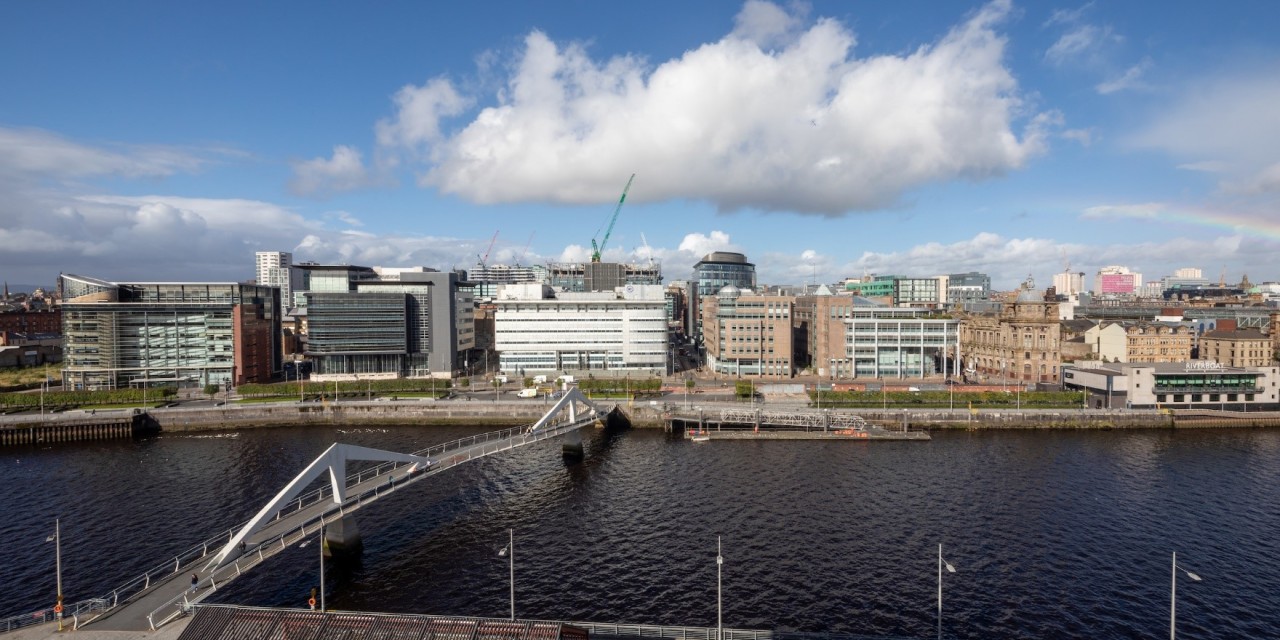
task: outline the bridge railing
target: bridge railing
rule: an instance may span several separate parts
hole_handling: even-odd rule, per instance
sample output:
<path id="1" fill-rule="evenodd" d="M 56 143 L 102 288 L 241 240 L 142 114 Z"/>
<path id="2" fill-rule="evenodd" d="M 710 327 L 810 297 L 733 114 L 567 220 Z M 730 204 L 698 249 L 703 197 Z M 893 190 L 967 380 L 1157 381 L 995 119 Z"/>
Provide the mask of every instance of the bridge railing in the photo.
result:
<path id="1" fill-rule="evenodd" d="M 526 433 L 532 425 L 527 424 L 496 431 L 483 433 L 458 439 L 412 452 L 416 456 L 434 459 L 454 451 L 489 442 L 504 440 Z M 303 510 L 332 497 L 332 488 L 327 484 L 300 496 L 278 512 L 275 519 L 277 520 Z M 358 485 L 366 480 L 412 464 L 403 462 L 385 462 L 348 475 L 346 479 L 346 487 Z"/>
<path id="2" fill-rule="evenodd" d="M 12 631 L 25 627 L 39 625 L 57 620 L 57 615 L 54 609 L 51 607 L 26 614 L 0 619 L 0 633 Z M 81 618 L 91 613 L 106 610 L 111 604 L 105 600 L 99 599 L 91 599 L 64 605 L 64 622 L 70 621 L 70 625 L 73 629 L 77 628 Z"/>
<path id="3" fill-rule="evenodd" d="M 110 609 L 122 601 L 127 601 L 149 589 L 153 580 L 167 577 L 191 567 L 193 562 L 203 559 L 211 549 L 218 550 L 234 537 L 235 532 L 247 524 L 248 519 L 238 525 L 200 542 L 147 570 L 95 600 L 103 600 L 111 602 Z M 423 457 L 435 457 L 480 443 L 508 438 L 528 430 L 529 424 L 498 431 L 478 434 L 433 446 L 413 453 Z M 276 521 L 310 507 L 332 496 L 332 489 L 326 485 L 302 495 L 286 508 L 276 514 Z M 368 479 L 406 465 L 406 463 L 385 463 L 351 474 L 346 478 L 347 486 L 355 486 Z"/>
<path id="4" fill-rule="evenodd" d="M 319 512 L 291 528 L 257 544 L 254 548 L 227 565 L 200 579 L 197 586 L 205 586 L 216 592 L 219 582 L 226 582 L 309 536 L 319 532 L 322 525 L 345 516 L 347 508 L 346 503 Z M 509 445 L 491 450 L 484 449 L 479 456 L 468 456 L 455 464 L 517 446 L 513 440 L 522 436 L 520 445 L 558 435 L 557 426 L 565 426 L 570 423 L 564 422 L 546 430 L 545 434 L 530 434 L 528 425 L 475 435 L 428 448 L 414 454 L 425 457 L 438 458 L 449 452 L 473 448 L 478 445 L 508 441 Z M 182 613 L 189 604 L 186 591 L 172 598 L 150 612 L 147 617 L 153 629 L 165 624 Z M 353 511 L 404 485 L 403 481 L 386 485 L 379 484 L 347 497 Z M 366 479 L 381 475 L 372 473 L 375 468 L 386 472 L 412 463 L 384 463 L 348 477 L 348 487 L 356 486 Z M 441 467 L 419 467 L 413 476 L 404 478 L 409 481 L 437 473 L 454 464 Z M 289 512 L 290 515 L 315 504 L 322 499 L 318 490 L 305 495 L 318 497 L 296 503 L 304 506 Z M 204 548 L 204 552 L 194 559 L 202 559 L 211 547 L 216 552 L 223 542 L 221 534 L 213 539 L 219 544 L 211 546 L 208 541 L 192 549 Z M 595 419 L 588 413 L 572 424 L 585 423 Z M 230 530 L 227 540 L 231 539 L 238 527 Z M 178 568 L 166 577 L 182 569 Z M 149 585 L 150 572 L 146 576 Z"/>

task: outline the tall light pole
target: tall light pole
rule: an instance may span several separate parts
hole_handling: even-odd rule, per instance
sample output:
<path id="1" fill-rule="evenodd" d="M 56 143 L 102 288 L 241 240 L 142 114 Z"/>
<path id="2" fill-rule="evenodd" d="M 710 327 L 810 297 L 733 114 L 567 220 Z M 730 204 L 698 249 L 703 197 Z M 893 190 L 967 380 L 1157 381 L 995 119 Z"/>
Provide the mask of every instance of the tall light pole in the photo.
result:
<path id="1" fill-rule="evenodd" d="M 325 542 L 324 522 L 322 517 L 320 530 L 319 543 L 320 569 L 320 610 L 322 613 L 326 610 L 325 591 L 325 565 L 324 560 L 325 556 L 324 552 Z"/>
<path id="2" fill-rule="evenodd" d="M 1173 552 L 1172 557 L 1171 599 L 1170 630 L 1170 639 L 1175 640 L 1176 632 L 1176 583 L 1178 572 L 1181 571 L 1194 581 L 1201 581 L 1201 578 L 1196 574 L 1179 567 L 1176 561 L 1176 552 Z"/>
<path id="3" fill-rule="evenodd" d="M 942 544 L 940 543 L 938 549 L 938 579 L 937 583 L 938 595 L 938 610 L 937 619 L 938 637 L 942 638 L 942 575 L 944 566 L 949 573 L 955 573 L 955 567 L 944 560 L 942 554 Z"/>
<path id="4" fill-rule="evenodd" d="M 513 529 L 509 529 L 509 543 L 499 551 L 499 556 L 507 556 L 509 560 L 510 607 L 510 620 L 514 621 L 515 617 L 514 577 L 514 546 Z"/>
<path id="5" fill-rule="evenodd" d="M 721 554 L 721 537 L 717 535 L 717 555 L 716 559 L 717 567 L 717 640 L 723 640 L 722 613 L 722 572 L 723 558 Z"/>
<path id="6" fill-rule="evenodd" d="M 60 535 L 60 518 L 55 518 L 55 534 L 46 539 L 46 543 L 51 541 L 55 543 L 55 558 L 56 586 L 57 590 L 55 610 L 55 615 L 58 621 L 58 630 L 62 632 L 62 610 L 63 596 L 61 574 Z"/>

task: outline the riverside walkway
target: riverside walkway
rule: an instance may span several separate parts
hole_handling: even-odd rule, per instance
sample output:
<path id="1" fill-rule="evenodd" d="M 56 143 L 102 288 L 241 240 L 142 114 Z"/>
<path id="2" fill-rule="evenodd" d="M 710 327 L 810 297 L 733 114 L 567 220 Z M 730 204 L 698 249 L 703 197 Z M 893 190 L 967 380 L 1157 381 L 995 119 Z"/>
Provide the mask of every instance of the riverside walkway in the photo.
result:
<path id="1" fill-rule="evenodd" d="M 308 540 L 328 524 L 342 529 L 341 519 L 387 495 L 466 462 L 549 439 L 576 436 L 575 431 L 603 419 L 607 414 L 574 388 L 534 424 L 469 437 L 406 454 L 334 444 L 247 523 L 200 542 L 156 566 L 83 608 L 69 602 L 67 611 L 78 611 L 76 624 L 103 631 L 151 631 L 179 617 L 194 605 L 290 546 Z M 371 461 L 379 463 L 348 475 L 344 470 L 346 461 Z M 330 484 L 306 491 L 315 478 L 328 477 Z M 190 582 L 193 572 L 198 578 L 194 588 Z"/>

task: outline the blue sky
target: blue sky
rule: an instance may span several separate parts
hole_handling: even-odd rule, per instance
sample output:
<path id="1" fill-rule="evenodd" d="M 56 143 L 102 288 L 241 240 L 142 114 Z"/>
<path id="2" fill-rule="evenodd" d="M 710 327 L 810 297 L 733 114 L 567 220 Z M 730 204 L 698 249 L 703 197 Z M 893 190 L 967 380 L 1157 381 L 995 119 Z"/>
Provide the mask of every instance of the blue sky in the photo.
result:
<path id="1" fill-rule="evenodd" d="M 490 262 L 585 260 L 631 172 L 637 177 L 605 251 L 606 260 L 661 260 L 667 281 L 683 279 L 700 256 L 717 248 L 745 252 L 765 283 L 829 282 L 870 272 L 924 276 L 972 270 L 990 272 L 997 287 L 1010 288 L 1029 274 L 1046 286 L 1054 272 L 1122 264 L 1153 280 L 1184 266 L 1201 267 L 1209 278 L 1280 280 L 1280 35 L 1280 6 L 1272 2 L 985 3 L 927 2 L 661 2 L 347 3 L 4 3 L 0 11 L 0 277 L 14 283 L 51 284 L 59 270 L 118 280 L 250 279 L 256 250 L 293 250 L 296 259 L 388 266 L 471 267 L 498 231 Z"/>

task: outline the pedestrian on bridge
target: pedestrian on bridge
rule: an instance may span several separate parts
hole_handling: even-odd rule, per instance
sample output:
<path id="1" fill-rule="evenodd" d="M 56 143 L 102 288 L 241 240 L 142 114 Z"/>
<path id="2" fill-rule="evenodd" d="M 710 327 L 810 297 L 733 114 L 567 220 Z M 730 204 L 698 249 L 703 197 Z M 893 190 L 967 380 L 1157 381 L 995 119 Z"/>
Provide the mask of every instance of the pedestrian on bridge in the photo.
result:
<path id="1" fill-rule="evenodd" d="M 194 592 L 196 591 L 199 579 L 197 574 L 193 573 L 191 577 L 191 583 L 190 592 Z"/>

